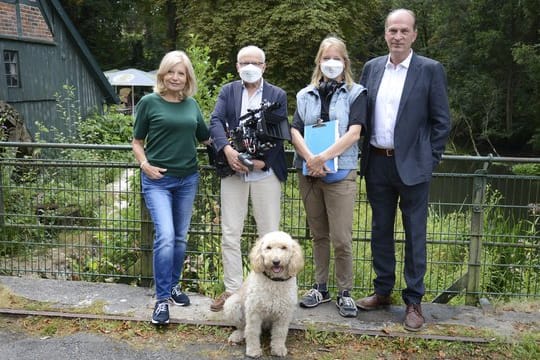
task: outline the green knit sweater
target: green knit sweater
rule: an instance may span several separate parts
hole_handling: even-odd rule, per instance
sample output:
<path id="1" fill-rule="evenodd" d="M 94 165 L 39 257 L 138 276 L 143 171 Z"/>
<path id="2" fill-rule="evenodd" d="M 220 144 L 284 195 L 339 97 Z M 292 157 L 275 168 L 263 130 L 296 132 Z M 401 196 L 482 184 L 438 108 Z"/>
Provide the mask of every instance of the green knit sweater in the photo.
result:
<path id="1" fill-rule="evenodd" d="M 145 154 L 149 163 L 154 166 L 162 167 L 167 169 L 166 175 L 183 177 L 197 172 L 197 154 L 196 149 L 198 141 L 203 141 L 209 139 L 209 132 L 197 103 L 193 98 L 189 97 L 178 103 L 168 102 L 155 92 L 144 96 L 137 104 L 133 134 L 135 139 L 145 139 Z"/>

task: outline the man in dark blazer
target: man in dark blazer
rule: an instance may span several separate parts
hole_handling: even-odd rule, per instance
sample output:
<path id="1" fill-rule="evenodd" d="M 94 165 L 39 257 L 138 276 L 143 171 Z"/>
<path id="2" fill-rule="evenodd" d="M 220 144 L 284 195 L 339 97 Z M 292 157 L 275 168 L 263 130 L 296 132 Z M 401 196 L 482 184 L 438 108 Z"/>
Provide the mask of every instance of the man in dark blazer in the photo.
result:
<path id="1" fill-rule="evenodd" d="M 225 85 L 221 90 L 211 118 L 210 133 L 216 151 L 223 152 L 234 174 L 221 178 L 221 201 L 222 253 L 225 291 L 212 302 L 210 309 L 214 311 L 221 311 L 225 300 L 233 293 L 239 289 L 243 281 L 243 271 L 241 247 L 241 237 L 250 197 L 254 217 L 256 222 L 258 235 L 262 236 L 269 232 L 279 230 L 281 199 L 281 183 L 286 181 L 287 171 L 284 148 L 282 142 L 278 141 L 276 146 L 265 152 L 262 158 L 251 159 L 254 168 L 249 168 L 239 158 L 239 152 L 231 146 L 228 138 L 231 131 L 238 127 L 240 117 L 253 110 L 260 108 L 263 101 L 279 103 L 279 107 L 273 111 L 276 115 L 287 117 L 287 100 L 285 91 L 263 80 L 262 75 L 266 67 L 264 51 L 256 46 L 247 46 L 238 51 L 236 67 L 241 79 Z"/>
<path id="2" fill-rule="evenodd" d="M 373 59 L 365 64 L 360 81 L 368 90 L 368 121 L 362 153 L 361 175 L 365 176 L 367 195 L 372 211 L 371 247 L 375 274 L 373 295 L 355 301 L 360 309 L 369 310 L 391 304 L 391 294 L 396 280 L 395 269 L 396 265 L 394 227 L 398 202 L 400 207 L 405 232 L 404 273 L 406 288 L 402 290 L 402 298 L 406 306 L 404 326 L 409 331 L 419 331 L 425 323 L 420 304 L 425 291 L 424 278 L 426 270 L 426 235 L 429 189 L 433 170 L 440 160 L 448 138 L 451 126 L 446 85 L 446 76 L 442 65 L 438 62 L 414 53 L 411 47 L 417 35 L 415 14 L 410 10 L 399 9 L 393 11 L 387 16 L 385 24 L 385 39 L 391 54 Z"/>

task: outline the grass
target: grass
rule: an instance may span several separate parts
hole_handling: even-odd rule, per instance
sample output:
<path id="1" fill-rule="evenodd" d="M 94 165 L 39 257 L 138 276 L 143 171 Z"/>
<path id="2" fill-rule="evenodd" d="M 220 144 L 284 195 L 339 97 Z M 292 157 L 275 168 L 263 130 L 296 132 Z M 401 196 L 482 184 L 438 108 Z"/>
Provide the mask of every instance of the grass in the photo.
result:
<path id="1" fill-rule="evenodd" d="M 493 342 L 485 344 L 431 340 L 404 337 L 393 338 L 314 331 L 310 330 L 306 331 L 291 330 L 287 342 L 290 359 L 309 359 L 326 360 L 349 359 L 534 359 L 540 355 L 538 340 L 530 337 L 525 337 L 518 343 Z M 180 350 L 188 345 L 200 345 L 203 353 L 199 354 L 209 359 L 221 359 L 226 354 L 242 354 L 243 346 L 228 346 L 227 339 L 230 329 L 223 327 L 176 324 L 158 328 L 144 322 L 78 319 L 66 319 L 35 316 L 21 317 L 10 317 L 0 316 L 0 328 L 6 326 L 12 330 L 17 329 L 35 337 L 44 338 L 68 336 L 80 332 L 90 333 L 107 336 L 126 343 L 135 348 L 144 349 L 165 347 L 169 351 Z M 265 337 L 263 341 L 264 353 L 269 354 L 269 338 Z M 218 350 L 209 350 L 203 345 L 218 344 Z"/>

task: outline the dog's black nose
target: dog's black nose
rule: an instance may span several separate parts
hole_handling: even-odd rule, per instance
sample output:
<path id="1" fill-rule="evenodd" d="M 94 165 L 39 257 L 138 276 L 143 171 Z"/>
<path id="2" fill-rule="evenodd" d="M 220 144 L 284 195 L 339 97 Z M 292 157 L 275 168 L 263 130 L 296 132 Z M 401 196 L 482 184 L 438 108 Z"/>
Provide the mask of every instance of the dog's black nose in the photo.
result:
<path id="1" fill-rule="evenodd" d="M 280 264 L 280 260 L 275 259 L 274 261 L 273 259 L 273 263 L 275 266 L 279 266 Z"/>

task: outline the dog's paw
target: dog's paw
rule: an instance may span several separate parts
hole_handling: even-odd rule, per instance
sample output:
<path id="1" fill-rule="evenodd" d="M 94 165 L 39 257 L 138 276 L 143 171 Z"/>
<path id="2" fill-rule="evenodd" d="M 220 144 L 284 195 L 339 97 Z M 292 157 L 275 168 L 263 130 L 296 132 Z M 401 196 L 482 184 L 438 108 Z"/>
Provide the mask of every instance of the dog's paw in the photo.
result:
<path id="1" fill-rule="evenodd" d="M 250 346 L 246 346 L 246 356 L 253 358 L 258 358 L 262 356 L 262 350 L 260 347 L 256 349 Z"/>
<path id="2" fill-rule="evenodd" d="M 232 332 L 228 339 L 229 344 L 238 344 L 244 341 L 244 335 L 243 331 L 239 330 L 236 330 Z"/>
<path id="3" fill-rule="evenodd" d="M 271 353 L 273 356 L 284 357 L 287 355 L 287 348 L 283 345 L 275 345 L 277 346 L 272 346 Z"/>

